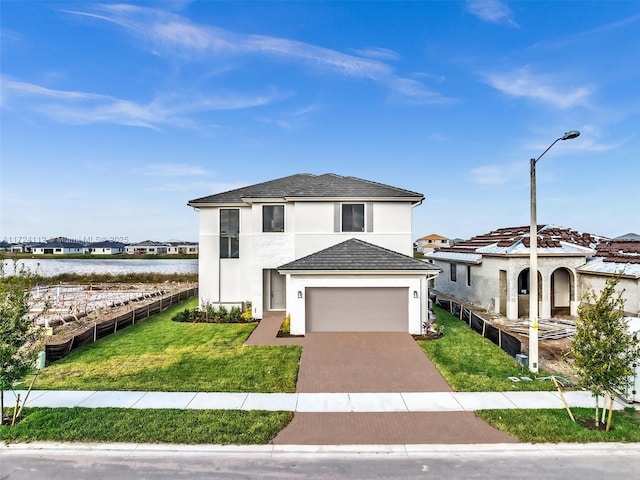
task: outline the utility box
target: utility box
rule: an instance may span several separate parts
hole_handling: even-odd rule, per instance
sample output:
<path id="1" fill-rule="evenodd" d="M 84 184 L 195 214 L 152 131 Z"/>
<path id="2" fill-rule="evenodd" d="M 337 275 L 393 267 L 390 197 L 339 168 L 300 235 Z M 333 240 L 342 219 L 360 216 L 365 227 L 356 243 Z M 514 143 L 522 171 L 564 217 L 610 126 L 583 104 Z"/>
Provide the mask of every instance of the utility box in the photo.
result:
<path id="1" fill-rule="evenodd" d="M 517 363 L 521 366 L 527 367 L 528 365 L 528 356 L 523 354 L 516 354 L 515 358 Z"/>
<path id="2" fill-rule="evenodd" d="M 633 364 L 635 374 L 632 375 L 626 392 L 623 393 L 625 400 L 630 403 L 635 402 L 640 402 L 640 359 Z M 640 318 L 634 317 L 627 317 L 629 332 L 636 335 L 636 339 L 640 342 Z"/>

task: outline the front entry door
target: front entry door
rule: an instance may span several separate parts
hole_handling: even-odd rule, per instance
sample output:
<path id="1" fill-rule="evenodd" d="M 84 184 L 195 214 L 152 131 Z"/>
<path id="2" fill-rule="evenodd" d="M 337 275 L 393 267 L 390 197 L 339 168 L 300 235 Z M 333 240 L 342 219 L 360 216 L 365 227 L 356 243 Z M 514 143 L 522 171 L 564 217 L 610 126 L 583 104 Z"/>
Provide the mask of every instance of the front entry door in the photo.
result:
<path id="1" fill-rule="evenodd" d="M 284 310 L 286 307 L 286 276 L 278 273 L 277 270 L 270 270 L 270 303 L 269 308 L 272 310 Z"/>

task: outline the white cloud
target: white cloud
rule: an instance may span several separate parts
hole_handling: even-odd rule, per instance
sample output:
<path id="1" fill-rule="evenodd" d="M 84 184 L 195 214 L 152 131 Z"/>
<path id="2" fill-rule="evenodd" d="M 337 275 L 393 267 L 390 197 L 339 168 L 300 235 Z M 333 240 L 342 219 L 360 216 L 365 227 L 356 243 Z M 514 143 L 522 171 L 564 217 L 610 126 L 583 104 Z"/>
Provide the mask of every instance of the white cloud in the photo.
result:
<path id="1" fill-rule="evenodd" d="M 517 179 L 526 178 L 527 167 L 526 162 L 517 162 L 512 164 L 502 165 L 484 165 L 472 169 L 470 173 L 475 183 L 486 185 L 502 185 L 508 183 Z"/>
<path id="2" fill-rule="evenodd" d="M 101 5 L 96 12 L 67 11 L 68 13 L 98 18 L 121 26 L 147 42 L 151 50 L 157 54 L 179 54 L 183 60 L 199 59 L 209 61 L 212 55 L 232 57 L 252 55 L 283 60 L 347 77 L 367 79 L 389 86 L 394 94 L 413 98 L 418 103 L 440 103 L 448 100 L 440 94 L 429 91 L 417 81 L 404 78 L 396 74 L 393 68 L 381 60 L 397 59 L 397 54 L 390 50 L 377 47 L 361 50 L 359 55 L 351 55 L 327 48 L 295 40 L 254 34 L 246 35 L 238 34 L 216 27 L 196 24 L 182 16 L 149 8 L 129 5 Z"/>
<path id="3" fill-rule="evenodd" d="M 289 94 L 282 94 L 272 89 L 266 93 L 241 95 L 231 92 L 220 92 L 215 95 L 196 94 L 170 95 L 158 95 L 148 103 L 140 103 L 105 95 L 83 92 L 51 89 L 34 84 L 2 77 L 1 82 L 3 95 L 2 100 L 3 107 L 16 98 L 26 99 L 26 103 L 22 104 L 21 108 L 38 112 L 63 123 L 79 125 L 97 123 L 108 123 L 157 129 L 166 124 L 186 128 L 196 128 L 189 115 L 210 111 L 233 110 L 263 106 L 285 98 Z M 39 99 L 45 99 L 46 103 L 41 103 Z"/>
<path id="4" fill-rule="evenodd" d="M 400 59 L 400 55 L 396 52 L 392 50 L 380 47 L 368 47 L 370 48 L 358 49 L 354 49 L 353 52 L 359 56 L 364 57 L 382 60 L 389 60 L 391 61 Z"/>
<path id="5" fill-rule="evenodd" d="M 566 82 L 552 75 L 536 74 L 532 73 L 528 66 L 514 71 L 503 73 L 491 73 L 484 76 L 486 83 L 499 91 L 516 98 L 528 98 L 549 104 L 561 109 L 566 109 L 578 106 L 586 106 L 593 91 L 591 86 L 566 87 Z"/>
<path id="6" fill-rule="evenodd" d="M 208 174 L 207 170 L 201 167 L 193 165 L 174 163 L 159 163 L 155 164 L 149 164 L 145 165 L 139 169 L 136 170 L 147 175 L 158 176 L 167 176 L 171 177 L 184 176 L 193 176 L 206 175 Z"/>
<path id="7" fill-rule="evenodd" d="M 514 27 L 518 27 L 518 25 L 515 21 L 511 9 L 507 6 L 505 2 L 498 0 L 467 0 L 467 10 L 474 15 L 484 21 L 491 23 L 508 25 Z"/>

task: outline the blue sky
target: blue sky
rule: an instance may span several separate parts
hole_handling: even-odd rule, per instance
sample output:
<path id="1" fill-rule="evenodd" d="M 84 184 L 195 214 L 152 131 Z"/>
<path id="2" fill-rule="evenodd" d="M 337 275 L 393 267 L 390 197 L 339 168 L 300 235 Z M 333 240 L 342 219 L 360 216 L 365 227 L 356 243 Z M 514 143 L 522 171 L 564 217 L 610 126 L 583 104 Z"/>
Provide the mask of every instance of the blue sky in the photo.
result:
<path id="1" fill-rule="evenodd" d="M 300 172 L 352 175 L 421 192 L 427 200 L 414 211 L 414 238 L 431 233 L 466 238 L 498 228 L 529 224 L 529 159 L 537 156 L 567 130 L 580 130 L 579 138 L 557 143 L 538 163 L 538 221 L 610 237 L 640 230 L 640 3 L 636 1 L 505 1 L 495 0 L 398 2 L 250 2 L 177 1 L 113 3 L 1 1 L 1 238 L 33 239 L 62 235 L 85 239 L 108 238 L 197 240 L 198 214 L 185 204 L 191 199 Z"/>

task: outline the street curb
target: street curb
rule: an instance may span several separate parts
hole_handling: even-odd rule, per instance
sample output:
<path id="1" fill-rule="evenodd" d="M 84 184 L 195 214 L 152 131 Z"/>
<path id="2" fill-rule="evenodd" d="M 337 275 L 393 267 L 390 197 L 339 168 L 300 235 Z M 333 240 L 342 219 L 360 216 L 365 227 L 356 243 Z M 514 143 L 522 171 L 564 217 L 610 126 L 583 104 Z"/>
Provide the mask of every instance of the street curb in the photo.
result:
<path id="1" fill-rule="evenodd" d="M 68 456 L 87 454 L 104 456 L 147 457 L 162 456 L 169 454 L 183 456 L 196 456 L 209 455 L 275 458 L 282 457 L 352 457 L 356 456 L 413 457 L 470 457 L 493 456 L 509 457 L 529 456 L 576 456 L 586 454 L 608 456 L 640 456 L 640 443 L 547 443 L 533 444 L 529 443 L 513 444 L 417 444 L 395 445 L 198 445 L 108 443 L 70 443 L 34 442 L 27 443 L 3 444 L 0 448 L 0 456 L 7 455 Z"/>

